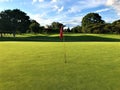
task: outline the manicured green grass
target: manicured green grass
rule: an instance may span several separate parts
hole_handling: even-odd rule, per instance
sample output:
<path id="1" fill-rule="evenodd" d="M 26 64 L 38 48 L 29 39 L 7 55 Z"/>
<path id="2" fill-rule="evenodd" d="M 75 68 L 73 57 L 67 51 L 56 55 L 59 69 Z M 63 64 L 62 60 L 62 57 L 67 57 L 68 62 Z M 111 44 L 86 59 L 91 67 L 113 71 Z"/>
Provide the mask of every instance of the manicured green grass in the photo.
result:
<path id="1" fill-rule="evenodd" d="M 0 42 L 0 90 L 120 90 L 120 42 L 67 42 L 65 43 L 66 49 L 66 58 L 67 62 L 65 65 L 64 60 L 65 60 L 64 55 L 64 44 L 61 42 Z"/>

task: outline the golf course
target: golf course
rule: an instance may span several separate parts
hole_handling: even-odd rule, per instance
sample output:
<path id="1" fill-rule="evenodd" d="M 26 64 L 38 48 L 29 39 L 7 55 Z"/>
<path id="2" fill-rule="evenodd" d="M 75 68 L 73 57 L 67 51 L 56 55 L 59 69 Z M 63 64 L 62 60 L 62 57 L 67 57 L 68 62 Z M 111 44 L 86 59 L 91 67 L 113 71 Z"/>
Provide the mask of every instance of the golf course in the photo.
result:
<path id="1" fill-rule="evenodd" d="M 64 43 L 63 41 L 59 39 L 59 35 L 58 34 L 52 35 L 33 35 L 27 34 L 25 35 L 18 35 L 14 38 L 15 37 L 4 37 L 0 38 L 0 90 L 120 90 L 120 35 L 110 34 L 65 34 L 64 37 Z"/>

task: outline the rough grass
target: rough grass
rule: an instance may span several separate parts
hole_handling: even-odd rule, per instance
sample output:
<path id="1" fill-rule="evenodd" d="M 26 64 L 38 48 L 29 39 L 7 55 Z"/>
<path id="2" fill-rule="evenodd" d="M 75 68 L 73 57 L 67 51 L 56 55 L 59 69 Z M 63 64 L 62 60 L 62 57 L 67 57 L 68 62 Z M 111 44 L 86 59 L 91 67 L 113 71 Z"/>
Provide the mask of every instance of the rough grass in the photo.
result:
<path id="1" fill-rule="evenodd" d="M 107 42 L 120 42 L 120 35 L 108 34 L 64 34 L 65 41 L 68 42 L 81 42 L 86 41 L 88 42 L 92 41 Z M 6 35 L 5 37 L 1 38 L 0 37 L 0 41 L 36 41 L 40 42 L 38 41 L 43 42 L 61 42 L 60 37 L 59 39 L 59 34 L 26 34 L 22 35 L 16 35 L 15 39 L 13 36 Z"/>
<path id="2" fill-rule="evenodd" d="M 65 43 L 66 49 L 67 62 L 65 65 L 64 60 L 65 60 L 64 55 L 64 44 L 60 42 L 0 42 L 0 90 L 120 90 L 120 43 L 118 42 L 67 42 Z"/>

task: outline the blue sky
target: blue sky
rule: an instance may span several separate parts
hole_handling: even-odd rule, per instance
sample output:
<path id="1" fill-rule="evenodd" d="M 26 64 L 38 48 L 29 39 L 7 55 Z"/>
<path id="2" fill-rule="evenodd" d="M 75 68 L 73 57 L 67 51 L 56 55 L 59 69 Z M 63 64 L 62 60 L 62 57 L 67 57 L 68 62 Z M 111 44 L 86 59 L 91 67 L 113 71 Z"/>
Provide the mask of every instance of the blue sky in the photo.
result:
<path id="1" fill-rule="evenodd" d="M 114 22 L 112 21 L 120 19 L 120 0 L 0 0 L 0 11 L 2 11 L 8 9 L 19 9 L 27 13 L 27 15 L 29 15 L 31 19 L 34 19 L 39 22 L 42 26 L 48 25 L 55 21 L 56 22 L 60 22 L 64 24 L 68 27 L 71 27 L 82 24 L 81 23 L 81 21 L 84 15 L 85 16 L 87 13 L 94 12 L 98 13 L 103 17 L 101 18 L 107 22 Z"/>

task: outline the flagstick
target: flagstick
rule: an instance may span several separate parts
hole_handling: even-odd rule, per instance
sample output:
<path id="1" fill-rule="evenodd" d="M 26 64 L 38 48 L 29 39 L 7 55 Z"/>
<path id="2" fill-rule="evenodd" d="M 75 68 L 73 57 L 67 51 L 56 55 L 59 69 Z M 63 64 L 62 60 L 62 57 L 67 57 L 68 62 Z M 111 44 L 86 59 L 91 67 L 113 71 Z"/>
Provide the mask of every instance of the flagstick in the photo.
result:
<path id="1" fill-rule="evenodd" d="M 63 50 L 64 48 L 64 60 L 65 58 L 64 62 L 67 63 L 66 52 L 66 48 L 65 41 L 65 37 L 63 35 L 63 26 L 61 26 L 60 31 L 60 39 L 61 39 L 63 43 L 63 48 L 64 46 Z"/>

